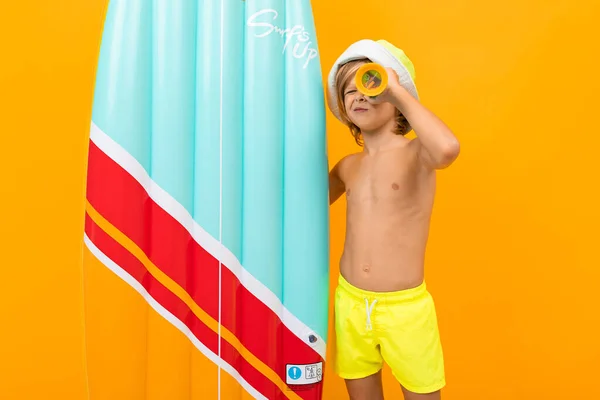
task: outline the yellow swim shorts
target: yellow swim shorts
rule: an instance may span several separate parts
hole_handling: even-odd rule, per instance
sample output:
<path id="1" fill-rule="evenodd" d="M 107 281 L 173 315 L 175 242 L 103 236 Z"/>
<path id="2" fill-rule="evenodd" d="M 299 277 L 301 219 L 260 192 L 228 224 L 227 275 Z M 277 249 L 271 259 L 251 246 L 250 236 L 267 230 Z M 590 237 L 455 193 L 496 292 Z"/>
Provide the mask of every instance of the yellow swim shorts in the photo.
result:
<path id="1" fill-rule="evenodd" d="M 357 379 L 366 377 L 380 371 L 384 361 L 390 366 L 395 377 L 405 389 L 415 393 L 432 393 L 445 386 L 445 375 L 443 353 L 438 328 L 434 302 L 424 282 L 418 287 L 394 292 L 372 292 L 360 289 L 350 284 L 340 274 L 338 286 L 335 292 L 335 321 L 337 350 L 335 364 L 336 373 L 344 379 Z"/>

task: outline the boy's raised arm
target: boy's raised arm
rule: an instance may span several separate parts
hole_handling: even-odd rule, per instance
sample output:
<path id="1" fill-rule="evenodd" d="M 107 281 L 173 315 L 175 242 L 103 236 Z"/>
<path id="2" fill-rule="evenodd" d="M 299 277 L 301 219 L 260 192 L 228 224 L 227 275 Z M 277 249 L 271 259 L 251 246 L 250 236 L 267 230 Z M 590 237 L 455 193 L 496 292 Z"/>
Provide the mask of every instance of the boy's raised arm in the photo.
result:
<path id="1" fill-rule="evenodd" d="M 458 156 L 460 151 L 459 141 L 447 125 L 433 113 L 412 96 L 403 88 L 397 84 L 391 94 L 392 102 L 402 113 L 406 118 L 414 130 L 420 147 L 419 154 L 422 160 L 430 167 L 434 169 L 442 169 L 447 167 L 453 163 Z"/>

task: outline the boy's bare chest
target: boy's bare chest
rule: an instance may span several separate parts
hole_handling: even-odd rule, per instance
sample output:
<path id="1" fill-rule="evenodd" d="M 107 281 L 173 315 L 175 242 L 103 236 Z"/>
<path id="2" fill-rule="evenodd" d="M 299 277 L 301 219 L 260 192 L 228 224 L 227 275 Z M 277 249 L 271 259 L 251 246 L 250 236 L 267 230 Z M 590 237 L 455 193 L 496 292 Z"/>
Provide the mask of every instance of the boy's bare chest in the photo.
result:
<path id="1" fill-rule="evenodd" d="M 415 160 L 411 157 L 391 157 L 387 155 L 380 157 L 364 158 L 354 164 L 347 175 L 346 188 L 346 192 L 348 203 L 353 202 L 372 202 L 376 203 L 382 200 L 394 201 L 395 200 L 399 201 L 413 194 L 418 183 L 419 176 Z"/>

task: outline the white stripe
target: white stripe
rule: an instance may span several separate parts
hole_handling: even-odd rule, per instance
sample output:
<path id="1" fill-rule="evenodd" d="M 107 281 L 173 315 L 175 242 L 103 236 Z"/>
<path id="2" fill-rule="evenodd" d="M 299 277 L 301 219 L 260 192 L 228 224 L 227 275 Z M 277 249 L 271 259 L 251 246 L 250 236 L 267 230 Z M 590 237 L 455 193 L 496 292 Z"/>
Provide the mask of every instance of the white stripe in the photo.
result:
<path id="1" fill-rule="evenodd" d="M 186 209 L 155 182 L 150 177 L 139 162 L 117 143 L 92 122 L 90 135 L 90 139 L 109 157 L 123 168 L 139 182 L 153 200 L 186 229 L 198 244 L 233 273 L 245 288 L 275 313 L 282 320 L 283 324 L 303 342 L 313 348 L 324 360 L 326 355 L 326 344 L 324 340 L 288 310 L 283 305 L 275 294 L 243 268 L 236 256 L 201 227 L 193 218 Z M 316 343 L 309 343 L 309 335 L 314 335 L 317 339 Z"/>
<path id="2" fill-rule="evenodd" d="M 201 342 L 196 337 L 186 325 L 156 301 L 146 290 L 141 284 L 107 256 L 99 249 L 93 243 L 85 233 L 84 235 L 84 241 L 87 247 L 94 256 L 104 265 L 137 291 L 155 311 L 178 329 L 193 343 L 198 350 L 210 360 L 235 378 L 244 389 L 256 399 L 266 400 L 268 399 L 264 396 L 253 387 L 240 375 L 238 371 L 226 362 L 216 355 Z"/>

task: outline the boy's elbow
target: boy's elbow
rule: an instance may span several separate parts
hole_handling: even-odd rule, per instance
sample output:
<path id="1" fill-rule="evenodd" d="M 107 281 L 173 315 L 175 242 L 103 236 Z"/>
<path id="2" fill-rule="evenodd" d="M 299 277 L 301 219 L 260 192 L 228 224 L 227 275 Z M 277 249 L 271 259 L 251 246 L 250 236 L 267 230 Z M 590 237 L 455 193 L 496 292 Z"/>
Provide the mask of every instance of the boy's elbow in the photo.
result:
<path id="1" fill-rule="evenodd" d="M 460 153 L 460 144 L 457 139 L 453 139 L 444 145 L 440 150 L 439 157 L 436 164 L 438 169 L 446 168 L 452 164 L 458 157 Z"/>

